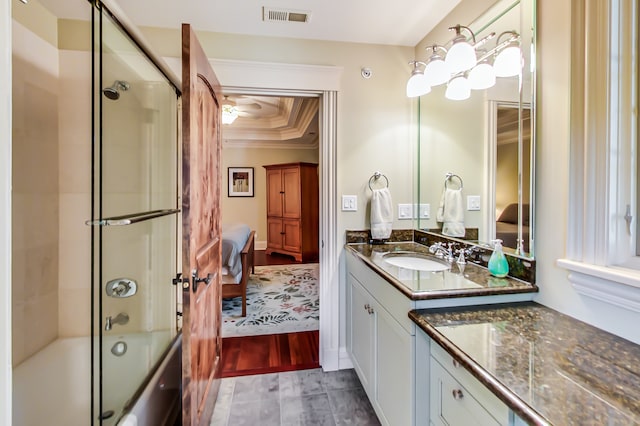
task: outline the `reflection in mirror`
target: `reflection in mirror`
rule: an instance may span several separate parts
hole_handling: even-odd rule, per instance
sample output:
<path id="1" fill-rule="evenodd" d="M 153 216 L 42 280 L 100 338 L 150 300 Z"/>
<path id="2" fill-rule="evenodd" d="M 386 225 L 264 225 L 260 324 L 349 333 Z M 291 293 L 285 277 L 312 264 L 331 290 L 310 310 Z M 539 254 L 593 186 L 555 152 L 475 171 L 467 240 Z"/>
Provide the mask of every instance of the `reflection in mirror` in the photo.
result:
<path id="1" fill-rule="evenodd" d="M 495 188 L 495 220 L 490 220 L 488 226 L 495 225 L 495 237 L 503 241 L 504 247 L 516 248 L 518 239 L 522 239 L 524 251 L 529 253 L 530 166 L 530 146 L 531 134 L 530 109 L 524 105 L 520 111 L 518 104 L 501 104 L 496 104 L 496 141 L 491 145 L 496 147 L 495 156 L 496 160 L 494 184 Z M 519 146 L 522 146 L 522 166 L 519 166 Z M 522 188 L 521 198 L 522 212 L 519 211 L 519 188 Z M 520 215 L 522 215 L 522 225 L 518 226 Z M 522 169 L 521 177 L 517 174 Z M 522 237 L 518 234 L 521 229 Z"/>
<path id="2" fill-rule="evenodd" d="M 533 181 L 535 137 L 531 129 L 535 129 L 534 86 L 534 66 L 532 62 L 535 0 L 503 0 L 495 3 L 489 10 L 469 24 L 454 22 L 443 22 L 449 26 L 468 25 L 477 40 L 488 39 L 481 48 L 490 52 L 506 39 L 502 34 L 518 34 L 522 56 L 522 74 L 509 77 L 497 77 L 495 85 L 486 89 L 471 90 L 470 96 L 463 100 L 446 99 L 447 84 L 432 86 L 430 92 L 418 98 L 419 143 L 418 148 L 418 201 L 421 205 L 428 204 L 431 215 L 420 215 L 418 222 L 419 229 L 442 233 L 443 223 L 436 219 L 438 208 L 442 203 L 447 173 L 452 173 L 461 177 L 464 182 L 461 207 L 465 231 L 464 239 L 482 244 L 497 238 L 503 239 L 505 251 L 533 257 Z M 433 39 L 428 34 L 424 40 L 428 47 L 440 42 L 448 50 L 451 46 L 451 40 Z"/>

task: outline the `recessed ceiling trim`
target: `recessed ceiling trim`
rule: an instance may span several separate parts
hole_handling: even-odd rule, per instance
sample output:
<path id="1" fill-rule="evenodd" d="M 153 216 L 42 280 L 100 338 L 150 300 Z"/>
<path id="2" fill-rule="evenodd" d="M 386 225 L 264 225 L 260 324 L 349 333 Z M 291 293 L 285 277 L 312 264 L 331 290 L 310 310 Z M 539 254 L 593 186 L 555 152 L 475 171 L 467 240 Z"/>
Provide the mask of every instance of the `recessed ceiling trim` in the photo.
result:
<path id="1" fill-rule="evenodd" d="M 223 146 L 226 148 L 249 149 L 247 148 L 266 149 L 298 149 L 302 150 L 311 149 L 318 149 L 319 145 L 319 139 L 316 134 L 316 137 L 303 143 L 299 141 L 294 142 L 286 141 L 269 141 L 261 140 L 257 141 L 253 140 L 248 141 L 244 140 L 235 140 L 231 141 L 227 140 L 223 140 Z"/>
<path id="2" fill-rule="evenodd" d="M 299 22 L 304 23 L 309 22 L 311 15 L 309 11 L 298 10 L 278 8 L 263 6 L 263 21 L 268 22 Z"/>

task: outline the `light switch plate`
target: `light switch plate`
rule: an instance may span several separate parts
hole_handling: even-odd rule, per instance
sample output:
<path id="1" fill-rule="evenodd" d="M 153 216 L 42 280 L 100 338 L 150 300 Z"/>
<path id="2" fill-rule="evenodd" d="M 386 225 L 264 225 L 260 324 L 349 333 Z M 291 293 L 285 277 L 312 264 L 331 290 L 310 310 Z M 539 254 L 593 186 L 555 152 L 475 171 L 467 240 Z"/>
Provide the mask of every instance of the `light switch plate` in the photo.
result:
<path id="1" fill-rule="evenodd" d="M 357 196 L 355 195 L 342 195 L 342 211 L 357 211 Z"/>
<path id="2" fill-rule="evenodd" d="M 467 196 L 467 210 L 470 211 L 478 211 L 481 209 L 480 202 L 480 196 L 478 195 L 469 195 L 471 196 Z"/>
<path id="3" fill-rule="evenodd" d="M 428 204 L 420 204 L 417 216 L 421 219 L 430 219 L 430 204 L 426 203 Z"/>
<path id="4" fill-rule="evenodd" d="M 413 205 L 411 204 L 398 204 L 398 219 L 413 219 Z"/>

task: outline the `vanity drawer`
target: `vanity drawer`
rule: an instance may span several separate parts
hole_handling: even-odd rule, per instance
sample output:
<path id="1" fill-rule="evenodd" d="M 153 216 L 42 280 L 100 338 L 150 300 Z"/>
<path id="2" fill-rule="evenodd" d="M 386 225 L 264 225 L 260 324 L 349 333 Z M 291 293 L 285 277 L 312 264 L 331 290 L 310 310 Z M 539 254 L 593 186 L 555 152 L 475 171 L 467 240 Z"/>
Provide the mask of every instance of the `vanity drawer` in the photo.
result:
<path id="1" fill-rule="evenodd" d="M 485 386 L 474 377 L 437 343 L 432 342 L 431 347 L 431 357 L 430 361 L 432 368 L 432 388 L 434 383 L 434 375 L 436 371 L 442 370 L 462 388 L 466 390 L 464 397 L 469 396 L 479 405 L 481 409 L 498 422 L 494 424 L 509 424 L 509 408 L 499 399 Z M 444 394 L 443 398 L 453 399 L 452 394 L 453 389 L 450 389 L 448 393 Z M 433 414 L 438 406 L 432 405 L 432 412 Z M 448 423 L 452 426 L 461 423 Z M 432 389 L 432 398 L 435 396 Z"/>
<path id="2" fill-rule="evenodd" d="M 474 394 L 452 376 L 435 358 L 431 357 L 431 387 L 430 391 L 431 423 L 438 426 L 466 426 L 470 425 L 493 426 L 508 425 L 508 413 L 505 409 L 503 421 L 499 421 L 474 398 Z"/>

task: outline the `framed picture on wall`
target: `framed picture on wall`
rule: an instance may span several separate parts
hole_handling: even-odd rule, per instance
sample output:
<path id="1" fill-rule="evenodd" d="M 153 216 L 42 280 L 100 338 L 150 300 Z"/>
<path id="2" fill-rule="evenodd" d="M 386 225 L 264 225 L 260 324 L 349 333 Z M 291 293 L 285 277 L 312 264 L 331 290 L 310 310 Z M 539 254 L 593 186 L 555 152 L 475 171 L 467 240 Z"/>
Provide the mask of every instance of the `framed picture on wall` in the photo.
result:
<path id="1" fill-rule="evenodd" d="M 228 197 L 254 197 L 254 167 L 228 167 Z"/>

